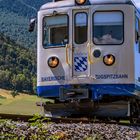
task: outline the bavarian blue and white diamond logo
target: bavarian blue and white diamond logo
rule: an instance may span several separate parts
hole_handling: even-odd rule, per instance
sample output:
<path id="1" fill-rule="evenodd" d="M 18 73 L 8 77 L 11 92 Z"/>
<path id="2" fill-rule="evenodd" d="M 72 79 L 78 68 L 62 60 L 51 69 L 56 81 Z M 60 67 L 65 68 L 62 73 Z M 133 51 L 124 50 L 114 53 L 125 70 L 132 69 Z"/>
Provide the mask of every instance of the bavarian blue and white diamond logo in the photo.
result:
<path id="1" fill-rule="evenodd" d="M 74 63 L 75 71 L 78 72 L 83 72 L 87 70 L 87 65 L 88 65 L 87 61 L 87 57 L 74 57 Z"/>

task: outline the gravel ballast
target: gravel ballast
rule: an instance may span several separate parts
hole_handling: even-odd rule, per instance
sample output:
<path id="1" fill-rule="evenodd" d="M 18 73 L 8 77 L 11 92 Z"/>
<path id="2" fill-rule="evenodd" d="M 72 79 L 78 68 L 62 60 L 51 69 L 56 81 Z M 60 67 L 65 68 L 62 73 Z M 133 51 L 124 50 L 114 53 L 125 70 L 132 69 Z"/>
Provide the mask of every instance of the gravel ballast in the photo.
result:
<path id="1" fill-rule="evenodd" d="M 41 140 L 89 140 L 139 140 L 140 138 L 140 127 L 130 127 L 122 126 L 115 124 L 107 124 L 103 123 L 99 124 L 93 124 L 95 123 L 87 124 L 79 123 L 77 124 L 73 123 L 69 124 L 63 123 L 55 124 L 57 123 L 41 123 L 38 121 L 33 123 L 17 122 L 12 121 L 8 120 L 0 120 L 0 140 L 11 139 L 24 140 L 36 140 L 34 139 Z"/>

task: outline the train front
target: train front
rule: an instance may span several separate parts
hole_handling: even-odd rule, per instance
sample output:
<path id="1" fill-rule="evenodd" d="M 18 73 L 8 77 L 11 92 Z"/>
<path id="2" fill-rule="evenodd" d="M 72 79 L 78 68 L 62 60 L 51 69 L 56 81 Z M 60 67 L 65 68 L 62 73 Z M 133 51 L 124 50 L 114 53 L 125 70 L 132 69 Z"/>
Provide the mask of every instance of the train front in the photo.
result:
<path id="1" fill-rule="evenodd" d="M 82 102 L 87 101 L 91 103 L 90 105 L 93 106 L 93 103 L 103 99 L 108 102 L 119 97 L 123 98 L 131 96 L 134 90 L 134 84 L 133 49 L 134 39 L 135 33 L 133 25 L 134 17 L 134 7 L 130 5 L 126 5 L 125 0 L 121 3 L 117 3 L 103 4 L 98 3 L 94 4 L 95 0 L 86 1 L 80 0 L 75 1 L 73 0 L 54 2 L 43 5 L 38 13 L 38 55 L 37 62 L 38 60 L 37 69 L 38 67 L 37 76 L 37 87 L 38 95 L 42 97 L 53 98 L 55 101 L 64 103 L 77 101 L 81 103 Z M 86 107 L 89 105 L 86 103 Z"/>

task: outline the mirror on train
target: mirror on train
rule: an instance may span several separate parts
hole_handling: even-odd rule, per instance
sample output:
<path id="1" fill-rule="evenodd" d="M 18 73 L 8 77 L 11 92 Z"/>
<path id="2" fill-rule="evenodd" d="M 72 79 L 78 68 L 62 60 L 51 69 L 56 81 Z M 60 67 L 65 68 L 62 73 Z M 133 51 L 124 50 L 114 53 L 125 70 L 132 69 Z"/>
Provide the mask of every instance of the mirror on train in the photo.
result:
<path id="1" fill-rule="evenodd" d="M 140 19 L 138 22 L 138 38 L 140 42 Z"/>
<path id="2" fill-rule="evenodd" d="M 140 39 L 140 32 L 139 30 L 137 37 L 138 36 L 139 41 Z"/>
<path id="3" fill-rule="evenodd" d="M 35 27 L 36 22 L 36 18 L 34 18 L 30 20 L 29 29 L 28 30 L 29 32 L 33 32 Z"/>
<path id="4" fill-rule="evenodd" d="M 138 43 L 139 41 L 139 35 L 138 31 L 135 31 L 135 42 Z"/>

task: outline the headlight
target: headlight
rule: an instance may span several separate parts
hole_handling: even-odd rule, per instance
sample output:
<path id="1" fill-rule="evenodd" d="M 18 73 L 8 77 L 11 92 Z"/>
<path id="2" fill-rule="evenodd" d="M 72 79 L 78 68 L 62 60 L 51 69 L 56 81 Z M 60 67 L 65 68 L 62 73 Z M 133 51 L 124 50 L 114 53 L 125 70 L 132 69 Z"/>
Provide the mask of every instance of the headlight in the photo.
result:
<path id="1" fill-rule="evenodd" d="M 76 4 L 81 5 L 85 3 L 87 1 L 85 0 L 75 0 Z"/>
<path id="2" fill-rule="evenodd" d="M 114 64 L 115 62 L 115 57 L 111 54 L 109 54 L 103 57 L 103 61 L 105 65 L 110 66 Z"/>
<path id="3" fill-rule="evenodd" d="M 59 63 L 59 59 L 57 57 L 53 56 L 52 58 L 51 56 L 48 60 L 48 63 L 49 67 L 53 68 L 57 67 Z"/>

